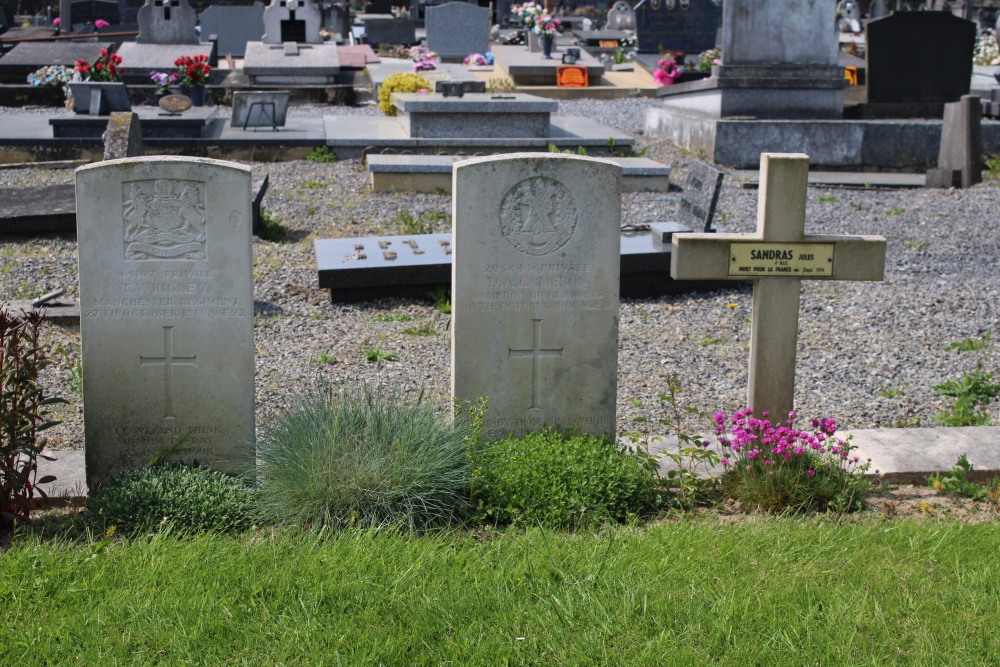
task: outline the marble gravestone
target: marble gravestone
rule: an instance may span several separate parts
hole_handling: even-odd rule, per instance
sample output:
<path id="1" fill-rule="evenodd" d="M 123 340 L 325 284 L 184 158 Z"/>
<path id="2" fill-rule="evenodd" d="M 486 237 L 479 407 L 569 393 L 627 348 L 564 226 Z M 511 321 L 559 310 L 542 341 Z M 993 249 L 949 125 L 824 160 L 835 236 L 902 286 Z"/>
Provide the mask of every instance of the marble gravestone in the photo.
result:
<path id="1" fill-rule="evenodd" d="M 619 313 L 619 241 L 622 175 L 618 164 L 594 158 L 549 154 L 526 153 L 458 161 L 453 170 L 452 365 L 452 395 L 460 402 L 488 398 L 482 431 L 487 439 L 522 434 L 548 427 L 612 436 L 616 430 L 617 350 Z"/>
<path id="2" fill-rule="evenodd" d="M 251 235 L 251 169 L 247 166 L 209 159 L 163 156 L 114 160 L 80 168 L 76 173 L 82 342 L 87 483 L 90 489 L 122 472 L 149 464 L 154 459 L 195 462 L 228 472 L 240 472 L 254 460 L 254 364 Z"/>
<path id="3" fill-rule="evenodd" d="M 489 49 L 489 38 L 490 28 L 489 9 L 464 2 L 448 2 L 450 3 L 427 7 L 426 14 L 427 47 L 445 61 L 461 61 L 467 56 L 474 53 L 486 53 Z"/>
<path id="4" fill-rule="evenodd" d="M 218 50 L 220 54 L 241 57 L 245 54 L 247 42 L 260 41 L 264 32 L 264 24 L 263 20 L 264 8 L 262 4 L 256 3 L 251 6 L 212 5 L 203 11 L 200 18 L 202 34 L 206 38 L 216 34 L 218 41 Z"/>

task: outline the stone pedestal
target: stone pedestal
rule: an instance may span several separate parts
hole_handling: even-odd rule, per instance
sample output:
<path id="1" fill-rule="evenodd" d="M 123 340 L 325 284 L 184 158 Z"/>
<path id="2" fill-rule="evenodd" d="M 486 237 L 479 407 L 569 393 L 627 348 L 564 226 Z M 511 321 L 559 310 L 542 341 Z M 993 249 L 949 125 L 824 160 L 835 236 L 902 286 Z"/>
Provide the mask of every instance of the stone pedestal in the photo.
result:
<path id="1" fill-rule="evenodd" d="M 298 43 L 272 44 L 264 42 L 249 42 L 246 47 L 243 70 L 252 85 L 323 85 L 335 83 L 340 70 L 337 46 L 333 44 L 314 44 Z"/>
<path id="2" fill-rule="evenodd" d="M 445 138 L 474 137 L 491 138 L 548 137 L 550 129 L 550 115 L 558 110 L 557 102 L 523 94 L 510 95 L 472 94 L 459 98 L 446 98 L 439 94 L 394 93 L 392 99 L 399 112 L 398 120 L 402 123 L 409 136 L 426 138 L 435 137 Z"/>

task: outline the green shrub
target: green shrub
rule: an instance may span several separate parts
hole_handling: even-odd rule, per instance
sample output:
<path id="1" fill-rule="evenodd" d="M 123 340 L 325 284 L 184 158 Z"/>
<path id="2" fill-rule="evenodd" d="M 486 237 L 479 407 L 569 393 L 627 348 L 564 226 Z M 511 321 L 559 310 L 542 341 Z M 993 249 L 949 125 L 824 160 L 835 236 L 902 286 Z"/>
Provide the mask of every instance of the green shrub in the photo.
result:
<path id="1" fill-rule="evenodd" d="M 955 399 L 948 410 L 935 416 L 936 420 L 946 426 L 988 426 L 992 424 L 992 420 L 987 409 L 989 402 L 1000 394 L 1000 384 L 993 383 L 993 373 L 977 370 L 971 373 L 965 373 L 959 380 L 950 380 L 934 387 L 935 394 L 949 396 Z"/>
<path id="2" fill-rule="evenodd" d="M 307 162 L 320 164 L 325 163 L 332 163 L 338 161 L 338 156 L 332 149 L 327 146 L 317 146 L 304 157 Z"/>
<path id="3" fill-rule="evenodd" d="M 37 433 L 57 423 L 46 420 L 45 406 L 63 400 L 47 397 L 38 384 L 38 374 L 46 365 L 39 343 L 39 331 L 43 318 L 37 311 L 19 317 L 0 307 L 0 533 L 10 529 L 15 522 L 28 522 L 34 494 L 45 495 L 36 485 L 55 481 L 54 475 L 37 479 L 37 461 L 46 442 Z"/>
<path id="4" fill-rule="evenodd" d="M 422 90 L 431 90 L 431 84 L 426 78 L 418 74 L 410 72 L 398 72 L 387 77 L 379 88 L 378 96 L 379 100 L 379 109 L 387 116 L 395 116 L 397 111 L 391 100 L 391 93 L 413 93 Z"/>
<path id="5" fill-rule="evenodd" d="M 591 526 L 608 521 L 626 521 L 645 514 L 656 508 L 659 498 L 659 479 L 653 463 L 642 459 L 605 438 L 591 435 L 565 435 L 553 429 L 520 437 L 512 437 L 479 445 L 472 451 L 473 469 L 472 497 L 479 520 L 501 523 L 534 524 L 568 528 Z"/>
<path id="6" fill-rule="evenodd" d="M 261 210 L 259 230 L 258 228 L 256 235 L 263 240 L 278 242 L 284 240 L 289 231 L 288 227 L 285 225 L 269 211 L 265 210 Z"/>
<path id="7" fill-rule="evenodd" d="M 101 486 L 88 501 L 88 508 L 103 524 L 116 526 L 119 531 L 128 533 L 154 529 L 162 524 L 182 529 L 212 531 L 243 531 L 253 525 L 255 493 L 242 479 L 203 467 L 177 464 L 160 464 L 127 472 Z"/>
<path id="8" fill-rule="evenodd" d="M 329 391 L 314 393 L 268 427 L 258 443 L 258 476 L 263 514 L 274 522 L 304 525 L 383 527 L 396 524 L 416 530 L 450 524 L 463 516 L 468 504 L 464 494 L 469 482 L 468 444 L 472 431 L 464 419 L 452 423 L 423 401 L 407 402 L 397 394 L 384 395 L 376 391 L 348 389 L 338 396 Z"/>

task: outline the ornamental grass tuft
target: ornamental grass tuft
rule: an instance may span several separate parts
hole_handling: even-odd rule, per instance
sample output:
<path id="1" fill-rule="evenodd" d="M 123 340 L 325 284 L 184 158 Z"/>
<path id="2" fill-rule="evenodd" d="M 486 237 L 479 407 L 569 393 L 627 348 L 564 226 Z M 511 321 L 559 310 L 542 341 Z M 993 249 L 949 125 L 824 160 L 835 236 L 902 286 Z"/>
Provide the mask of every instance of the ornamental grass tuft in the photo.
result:
<path id="1" fill-rule="evenodd" d="M 468 448 L 473 430 L 465 419 L 452 420 L 421 400 L 408 402 L 396 393 L 385 394 L 369 389 L 346 389 L 339 395 L 329 391 L 317 391 L 268 427 L 258 442 L 258 477 L 263 517 L 272 522 L 311 526 L 382 528 L 393 525 L 418 530 L 454 524 L 464 517 L 468 504 L 465 493 L 469 482 Z"/>

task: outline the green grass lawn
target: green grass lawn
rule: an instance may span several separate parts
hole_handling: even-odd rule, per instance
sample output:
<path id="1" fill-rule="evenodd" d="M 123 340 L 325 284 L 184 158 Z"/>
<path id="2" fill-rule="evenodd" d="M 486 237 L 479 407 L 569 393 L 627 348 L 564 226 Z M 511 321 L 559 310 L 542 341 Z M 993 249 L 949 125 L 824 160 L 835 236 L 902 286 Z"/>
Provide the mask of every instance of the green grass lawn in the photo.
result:
<path id="1" fill-rule="evenodd" d="M 143 539 L 70 543 L 22 534 L 0 558 L 0 665 L 520 665 L 864 665 L 993 665 L 1000 654 L 1000 533 L 995 524 L 967 525 L 956 522 L 910 521 L 840 524 L 820 519 L 770 519 L 725 525 L 721 520 L 697 520 L 579 534 L 511 530 L 480 539 L 464 534 L 419 537 L 391 532 L 346 531 L 322 537 L 293 535 L 243 537 L 158 535 Z"/>

